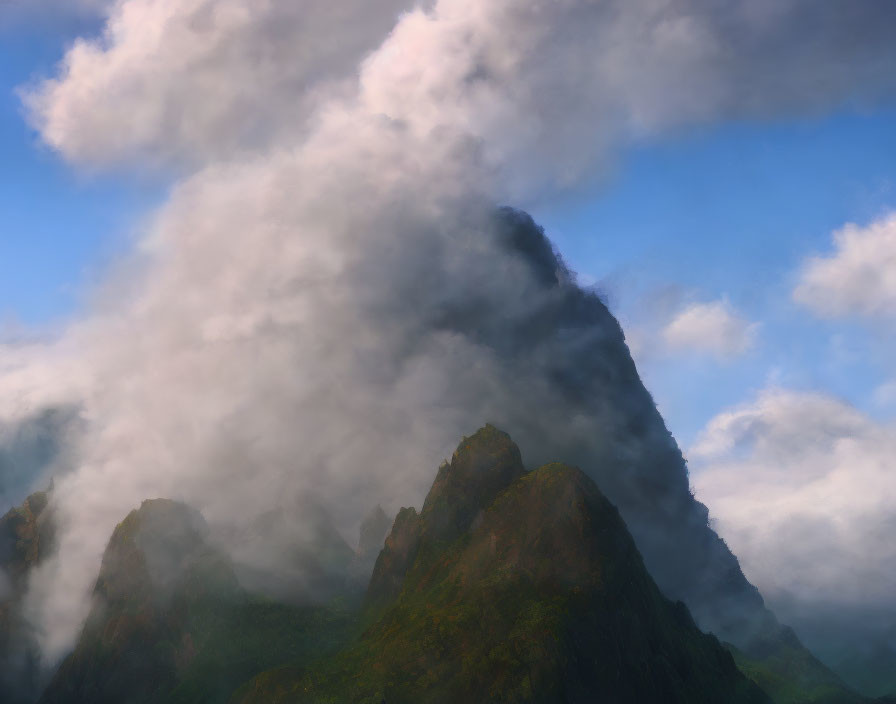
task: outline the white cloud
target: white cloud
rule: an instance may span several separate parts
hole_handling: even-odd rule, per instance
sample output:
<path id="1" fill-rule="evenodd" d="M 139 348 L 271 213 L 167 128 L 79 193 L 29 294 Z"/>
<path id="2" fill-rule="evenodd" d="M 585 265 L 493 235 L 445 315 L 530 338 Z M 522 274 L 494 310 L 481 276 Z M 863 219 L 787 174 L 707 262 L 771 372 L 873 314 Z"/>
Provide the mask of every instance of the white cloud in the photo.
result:
<path id="1" fill-rule="evenodd" d="M 718 415 L 707 426 L 689 454 L 692 479 L 698 498 L 708 506 L 721 535 L 736 552 L 746 574 L 767 596 L 792 595 L 806 604 L 896 608 L 896 542 L 891 531 L 896 523 L 896 426 L 876 421 L 842 401 L 820 394 L 768 389 L 752 403 Z"/>
<path id="2" fill-rule="evenodd" d="M 830 255 L 811 258 L 803 266 L 798 283 L 793 294 L 795 300 L 822 316 L 833 317 L 853 315 L 870 316 L 896 316 L 896 212 L 880 219 L 865 227 L 849 224 L 833 234 L 834 252 Z"/>
<path id="3" fill-rule="evenodd" d="M 0 423 L 16 423 L 46 408 L 79 403 L 90 386 L 89 366 L 69 339 L 42 342 L 0 342 Z"/>
<path id="4" fill-rule="evenodd" d="M 172 162 L 196 165 L 239 149 L 263 147 L 304 129 L 309 112 L 325 92 L 337 90 L 338 81 L 356 73 L 359 60 L 380 43 L 410 0 L 305 0 L 296 3 L 273 0 L 125 0 L 114 5 L 101 38 L 75 41 L 59 68 L 59 76 L 29 88 L 24 97 L 34 123 L 47 143 L 71 160 L 92 165 L 106 165 L 128 160 L 159 164 Z"/>
<path id="5" fill-rule="evenodd" d="M 758 329 L 758 324 L 749 322 L 737 314 L 726 300 L 706 303 L 695 303 L 688 306 L 677 314 L 665 327 L 662 334 L 665 343 L 673 349 L 682 350 L 691 350 L 711 354 L 721 359 L 729 359 L 743 354 L 753 346 Z"/>

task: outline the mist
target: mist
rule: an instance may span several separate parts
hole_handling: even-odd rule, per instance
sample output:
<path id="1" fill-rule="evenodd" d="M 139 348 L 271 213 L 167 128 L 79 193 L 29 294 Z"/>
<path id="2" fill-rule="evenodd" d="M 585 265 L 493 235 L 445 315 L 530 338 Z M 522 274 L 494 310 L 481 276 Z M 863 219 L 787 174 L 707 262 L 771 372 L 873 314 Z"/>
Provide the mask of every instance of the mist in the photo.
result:
<path id="1" fill-rule="evenodd" d="M 249 525 L 267 511 L 312 493 L 348 537 L 372 507 L 419 506 L 438 464 L 463 436 L 489 420 L 512 434 L 531 465 L 554 459 L 580 463 L 622 511 L 655 578 L 666 592 L 691 604 L 702 627 L 737 630 L 726 611 L 762 611 L 762 603 L 690 494 L 684 461 L 639 379 L 617 323 L 595 292 L 582 288 L 534 222 L 508 205 L 525 208 L 608 168 L 632 144 L 727 119 L 765 118 L 887 98 L 893 94 L 896 6 L 879 0 L 846 3 L 782 2 L 729 3 L 644 0 L 636 2 L 442 0 L 410 10 L 400 3 L 364 3 L 364 12 L 311 2 L 300 12 L 285 3 L 232 0 L 124 0 L 111 7 L 104 35 L 74 43 L 53 78 L 25 88 L 25 103 L 42 138 L 75 168 L 163 171 L 175 180 L 168 200 L 151 219 L 131 256 L 98 289 L 96 306 L 72 322 L 43 353 L 0 379 L 36 409 L 64 389 L 79 409 L 84 427 L 65 446 L 71 468 L 59 476 L 53 495 L 59 552 L 32 576 L 26 610 L 50 663 L 69 650 L 86 615 L 103 548 L 117 522 L 147 497 L 184 500 L 221 530 Z"/>

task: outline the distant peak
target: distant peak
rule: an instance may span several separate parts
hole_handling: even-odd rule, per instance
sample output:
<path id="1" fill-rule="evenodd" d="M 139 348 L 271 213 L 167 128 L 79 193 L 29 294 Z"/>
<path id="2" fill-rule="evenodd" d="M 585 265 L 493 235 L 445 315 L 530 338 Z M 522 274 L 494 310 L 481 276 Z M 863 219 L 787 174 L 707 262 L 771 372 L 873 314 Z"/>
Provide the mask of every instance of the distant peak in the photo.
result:
<path id="1" fill-rule="evenodd" d="M 209 544 L 209 528 L 200 512 L 184 503 L 167 499 L 151 499 L 142 502 L 140 508 L 132 511 L 115 529 L 104 554 L 96 591 L 108 599 L 126 601 L 138 594 L 156 593 L 160 589 L 166 590 L 184 579 L 199 566 L 207 573 L 215 572 L 214 579 L 231 589 L 233 580 L 228 561 Z"/>
<path id="2" fill-rule="evenodd" d="M 381 506 L 377 505 L 363 520 L 360 527 L 358 554 L 363 557 L 372 556 L 374 560 L 382 548 L 386 536 L 391 527 L 392 523 Z"/>

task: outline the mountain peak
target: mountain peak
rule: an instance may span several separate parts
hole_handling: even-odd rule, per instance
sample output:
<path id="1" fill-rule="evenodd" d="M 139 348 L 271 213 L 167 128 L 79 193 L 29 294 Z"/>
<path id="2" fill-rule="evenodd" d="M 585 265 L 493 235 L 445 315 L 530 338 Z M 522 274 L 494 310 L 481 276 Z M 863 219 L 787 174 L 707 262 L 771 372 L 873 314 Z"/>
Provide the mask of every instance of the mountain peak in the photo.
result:
<path id="1" fill-rule="evenodd" d="M 169 591 L 171 587 L 191 578 L 190 573 L 200 570 L 209 570 L 228 583 L 234 582 L 228 563 L 208 545 L 208 527 L 198 511 L 182 503 L 166 499 L 144 500 L 139 508 L 133 511 L 116 527 L 105 551 L 96 588 L 96 594 L 112 602 L 131 602 L 139 595 L 157 597 Z"/>
<path id="2" fill-rule="evenodd" d="M 471 436 L 463 439 L 453 454 L 451 461 L 442 465 L 424 503 L 420 518 L 426 523 L 428 535 L 439 540 L 451 540 L 468 529 L 479 513 L 490 505 L 500 492 L 525 473 L 520 451 L 508 434 L 488 423 Z"/>
<path id="3" fill-rule="evenodd" d="M 464 437 L 453 454 L 451 461 L 441 465 L 420 513 L 412 508 L 402 508 L 398 515 L 376 562 L 368 589 L 368 603 L 384 603 L 397 595 L 409 567 L 413 564 L 421 549 L 436 549 L 438 545 L 448 544 L 467 531 L 480 515 L 500 493 L 525 473 L 520 451 L 508 434 L 488 423 L 470 437 Z"/>
<path id="4" fill-rule="evenodd" d="M 359 539 L 357 551 L 360 558 L 366 559 L 371 555 L 375 558 L 382 548 L 384 540 L 391 527 L 391 522 L 381 506 L 377 505 L 362 521 L 359 532 Z"/>
<path id="5" fill-rule="evenodd" d="M 209 615 L 214 605 L 239 603 L 241 593 L 229 559 L 210 544 L 208 527 L 198 510 L 180 502 L 166 499 L 145 500 L 116 527 L 106 548 L 94 592 L 93 606 L 74 650 L 63 662 L 40 700 L 42 704 L 66 704 L 73 701 L 89 701 L 99 704 L 151 701 L 151 693 L 176 682 L 177 672 L 196 656 L 191 624 L 191 613 Z"/>

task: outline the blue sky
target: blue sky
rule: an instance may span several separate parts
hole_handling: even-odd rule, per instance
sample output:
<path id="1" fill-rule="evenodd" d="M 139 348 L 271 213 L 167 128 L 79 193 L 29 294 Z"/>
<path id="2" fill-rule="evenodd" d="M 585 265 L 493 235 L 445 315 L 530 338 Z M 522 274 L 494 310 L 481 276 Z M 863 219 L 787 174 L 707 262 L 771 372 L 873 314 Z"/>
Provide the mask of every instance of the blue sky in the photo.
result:
<path id="1" fill-rule="evenodd" d="M 867 225 L 896 206 L 896 109 L 891 107 L 870 111 L 849 111 L 814 119 L 728 125 L 635 149 L 621 160 L 610 182 L 595 185 L 537 214 L 574 270 L 597 282 L 625 324 L 646 323 L 643 307 L 679 297 L 707 301 L 724 297 L 747 318 L 762 323 L 755 348 L 740 359 L 720 363 L 695 353 L 643 360 L 640 368 L 674 432 L 686 447 L 709 417 L 770 383 L 835 394 L 877 416 L 891 411 L 874 402 L 873 392 L 892 369 L 890 350 L 875 331 L 861 324 L 819 320 L 790 300 L 797 269 L 807 256 L 831 250 L 831 232 L 849 221 Z"/>
<path id="2" fill-rule="evenodd" d="M 139 219 L 159 198 L 160 185 L 116 175 L 89 176 L 71 169 L 46 148 L 26 123 L 17 89 L 38 77 L 50 75 L 72 38 L 93 28 L 89 22 L 62 17 L 56 22 L 0 24 L 0 182 L 0 330 L 14 330 L 22 326 L 43 327 L 61 322 L 81 306 L 87 285 L 127 243 Z"/>
<path id="3" fill-rule="evenodd" d="M 688 447 L 710 417 L 771 383 L 835 394 L 881 418 L 893 410 L 875 402 L 874 391 L 892 375 L 889 345 L 864 324 L 822 321 L 789 300 L 797 268 L 808 255 L 829 250 L 831 232 L 847 222 L 869 223 L 896 205 L 896 106 L 787 121 L 729 124 L 635 147 L 619 157 L 614 173 L 534 212 L 574 270 L 599 285 L 632 336 L 642 327 L 658 326 L 657 307 L 671 312 L 688 302 L 725 299 L 746 319 L 760 325 L 755 345 L 744 355 L 723 362 L 698 353 L 641 355 L 641 371 L 683 447 Z M 84 291 L 116 253 L 124 249 L 141 216 L 162 199 L 163 185 L 129 177 L 77 174 L 40 143 L 25 123 L 16 89 L 36 77 L 49 75 L 73 37 L 96 30 L 85 20 L 69 19 L 30 27 L 0 25 L 0 219 L 0 323 L 7 332 L 58 325 L 82 306 Z"/>

